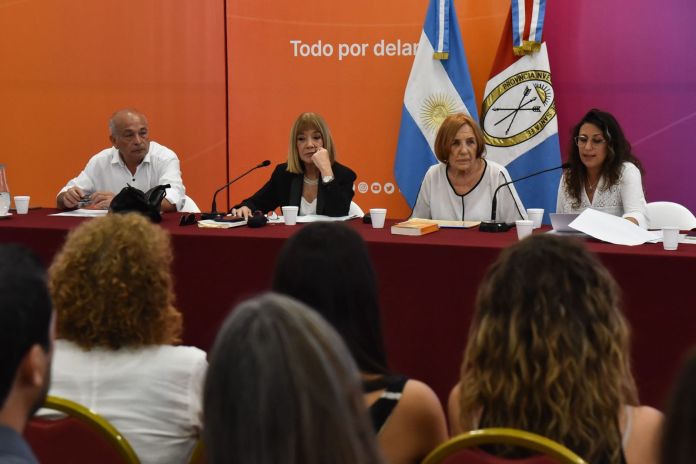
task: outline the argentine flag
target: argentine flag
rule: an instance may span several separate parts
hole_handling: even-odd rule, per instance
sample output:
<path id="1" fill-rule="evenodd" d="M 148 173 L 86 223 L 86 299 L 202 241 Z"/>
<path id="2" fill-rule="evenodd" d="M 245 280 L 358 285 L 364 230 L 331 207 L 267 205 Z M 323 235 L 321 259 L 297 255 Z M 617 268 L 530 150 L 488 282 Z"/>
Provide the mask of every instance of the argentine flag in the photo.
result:
<path id="1" fill-rule="evenodd" d="M 401 192 L 411 207 L 415 204 L 421 183 L 428 168 L 437 162 L 433 149 L 437 130 L 444 119 L 451 114 L 465 111 L 478 121 L 475 99 L 453 1 L 449 0 L 430 0 L 420 40 L 405 92 L 399 136 L 394 168 L 396 181 Z"/>

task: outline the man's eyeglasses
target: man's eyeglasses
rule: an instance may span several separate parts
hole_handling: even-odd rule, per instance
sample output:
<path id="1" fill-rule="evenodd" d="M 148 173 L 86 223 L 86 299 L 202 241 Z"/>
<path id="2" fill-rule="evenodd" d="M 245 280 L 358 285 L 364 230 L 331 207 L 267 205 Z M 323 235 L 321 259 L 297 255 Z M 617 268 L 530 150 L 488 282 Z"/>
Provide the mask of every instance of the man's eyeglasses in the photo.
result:
<path id="1" fill-rule="evenodd" d="M 180 218 L 179 226 L 184 226 L 193 225 L 197 223 L 197 220 L 195 214 L 191 213 L 187 213 L 189 214 L 183 214 Z"/>
<path id="2" fill-rule="evenodd" d="M 573 138 L 575 142 L 578 147 L 582 147 L 586 146 L 589 141 L 592 147 L 602 145 L 607 141 L 603 138 L 590 138 L 586 136 L 577 136 Z"/>

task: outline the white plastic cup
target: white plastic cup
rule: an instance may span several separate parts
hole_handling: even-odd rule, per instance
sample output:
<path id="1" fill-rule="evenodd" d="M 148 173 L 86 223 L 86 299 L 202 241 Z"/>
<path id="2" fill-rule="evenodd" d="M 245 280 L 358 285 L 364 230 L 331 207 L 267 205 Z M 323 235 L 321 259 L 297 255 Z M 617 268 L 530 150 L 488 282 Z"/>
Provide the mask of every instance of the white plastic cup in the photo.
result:
<path id="1" fill-rule="evenodd" d="M 371 222 L 373 228 L 383 228 L 385 222 L 387 209 L 383 208 L 371 208 L 370 211 Z"/>
<path id="2" fill-rule="evenodd" d="M 30 196 L 14 196 L 14 201 L 17 214 L 27 214 L 28 212 L 30 200 Z"/>
<path id="3" fill-rule="evenodd" d="M 528 219 L 533 221 L 533 228 L 535 229 L 540 228 L 542 223 L 544 212 L 544 208 L 527 208 Z"/>
<path id="4" fill-rule="evenodd" d="M 522 240 L 526 237 L 532 234 L 534 223 L 534 221 L 530 220 L 517 220 L 515 223 L 516 225 L 518 240 Z"/>
<path id="5" fill-rule="evenodd" d="M 0 192 L 0 216 L 7 216 L 9 212 L 10 204 L 10 196 L 9 192 Z"/>
<path id="6" fill-rule="evenodd" d="M 285 225 L 291 226 L 296 224 L 299 207 L 297 206 L 282 206 L 282 211 Z"/>
<path id="7" fill-rule="evenodd" d="M 679 228 L 666 226 L 667 227 L 662 227 L 663 237 L 663 246 L 665 250 L 677 250 L 678 246 L 679 232 Z"/>

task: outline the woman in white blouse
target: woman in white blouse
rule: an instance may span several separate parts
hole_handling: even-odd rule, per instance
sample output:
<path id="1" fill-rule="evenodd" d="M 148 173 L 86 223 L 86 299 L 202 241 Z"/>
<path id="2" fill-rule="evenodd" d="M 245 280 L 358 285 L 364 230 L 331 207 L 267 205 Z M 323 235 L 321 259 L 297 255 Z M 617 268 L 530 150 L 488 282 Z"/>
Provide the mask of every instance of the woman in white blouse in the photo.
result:
<path id="1" fill-rule="evenodd" d="M 617 121 L 611 114 L 592 108 L 574 128 L 573 138 L 569 152 L 568 167 L 563 174 L 558 190 L 557 213 L 579 213 L 589 208 L 620 216 L 644 228 L 648 227 L 647 207 L 641 180 L 642 168 L 640 161 L 633 155 L 630 145 Z"/>
<path id="2" fill-rule="evenodd" d="M 485 141 L 481 130 L 476 122 L 467 114 L 459 113 L 447 117 L 439 128 L 434 145 L 434 150 L 439 163 L 430 167 L 423 180 L 411 217 L 443 220 L 470 221 L 490 220 L 493 195 L 498 186 L 511 180 L 507 170 L 497 163 L 484 159 Z M 505 222 L 513 222 L 518 219 L 526 219 L 526 212 L 512 184 L 500 189 L 497 195 L 496 219 Z"/>

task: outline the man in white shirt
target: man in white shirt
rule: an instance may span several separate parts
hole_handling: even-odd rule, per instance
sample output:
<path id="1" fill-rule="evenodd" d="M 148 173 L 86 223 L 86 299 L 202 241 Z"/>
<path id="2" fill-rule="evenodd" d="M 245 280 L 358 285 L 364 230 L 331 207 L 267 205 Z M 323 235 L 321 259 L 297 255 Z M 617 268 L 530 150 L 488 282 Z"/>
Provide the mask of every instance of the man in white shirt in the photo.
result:
<path id="1" fill-rule="evenodd" d="M 161 206 L 162 211 L 175 211 L 181 208 L 185 200 L 185 188 L 182 181 L 179 160 L 173 151 L 149 139 L 148 123 L 144 114 L 132 109 L 123 109 L 114 113 L 109 122 L 110 137 L 113 147 L 104 150 L 92 157 L 82 172 L 62 189 L 57 196 L 57 207 L 63 209 L 73 209 L 81 205 L 94 209 L 108 209 L 112 199 L 124 187 L 128 184 L 145 192 L 158 185 L 170 184 Z"/>

